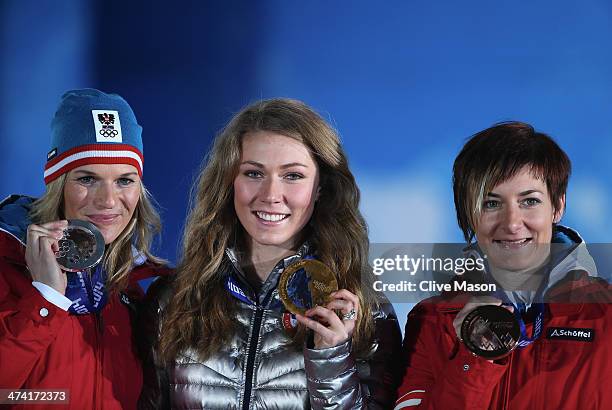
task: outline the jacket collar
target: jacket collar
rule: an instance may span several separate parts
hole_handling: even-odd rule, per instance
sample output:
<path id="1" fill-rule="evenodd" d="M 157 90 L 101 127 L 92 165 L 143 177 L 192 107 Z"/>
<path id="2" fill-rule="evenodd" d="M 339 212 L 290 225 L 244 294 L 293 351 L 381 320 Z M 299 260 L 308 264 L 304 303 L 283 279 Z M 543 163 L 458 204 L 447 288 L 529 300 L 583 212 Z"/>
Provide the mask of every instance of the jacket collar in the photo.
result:
<path id="1" fill-rule="evenodd" d="M 242 289 L 248 289 L 252 297 L 256 297 L 260 304 L 270 300 L 269 295 L 277 288 L 279 279 L 281 274 L 286 267 L 308 255 L 312 252 L 311 246 L 307 240 L 298 249 L 294 254 L 279 260 L 266 279 L 257 293 L 246 279 L 244 272 L 241 267 L 241 257 L 245 256 L 233 248 L 229 247 L 225 249 L 225 253 L 230 263 L 232 272 L 228 272 L 228 274 L 233 274 L 238 280 Z"/>
<path id="2" fill-rule="evenodd" d="M 577 270 L 586 272 L 590 276 L 597 277 L 598 275 L 595 263 L 587 248 L 586 243 L 579 234 L 578 232 L 568 227 L 560 225 L 555 225 L 551 245 L 551 258 L 548 264 L 549 268 L 548 281 L 546 290 L 554 286 L 555 284 L 564 279 L 568 272 Z M 468 256 L 475 257 L 483 257 L 483 253 L 477 242 L 473 243 L 464 249 L 464 253 Z M 484 275 L 488 275 L 487 271 Z"/>
<path id="3" fill-rule="evenodd" d="M 588 283 L 589 277 L 597 277 L 598 275 L 595 263 L 587 248 L 586 243 L 576 230 L 561 225 L 554 225 L 551 252 L 551 258 L 548 264 L 548 273 L 542 292 L 545 300 L 552 298 L 552 302 L 560 302 L 555 304 L 555 314 L 566 315 L 579 311 L 582 307 L 582 291 L 575 286 L 576 283 Z M 482 257 L 482 251 L 476 242 L 465 249 L 466 255 Z M 511 301 L 515 296 L 510 292 L 506 292 Z M 569 300 L 571 296 L 579 298 L 575 301 Z M 560 298 L 560 294 L 565 295 Z"/>
<path id="4" fill-rule="evenodd" d="M 0 202 L 0 230 L 14 238 L 25 246 L 28 226 L 31 222 L 29 215 L 32 203 L 35 201 L 35 198 L 28 196 L 12 194 Z"/>

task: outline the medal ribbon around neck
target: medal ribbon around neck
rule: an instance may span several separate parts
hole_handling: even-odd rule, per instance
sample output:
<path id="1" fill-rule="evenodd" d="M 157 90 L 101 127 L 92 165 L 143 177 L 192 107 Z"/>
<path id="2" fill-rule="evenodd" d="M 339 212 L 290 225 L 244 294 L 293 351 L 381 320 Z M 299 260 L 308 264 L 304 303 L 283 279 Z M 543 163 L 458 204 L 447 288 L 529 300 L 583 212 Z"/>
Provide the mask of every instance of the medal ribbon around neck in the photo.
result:
<path id="1" fill-rule="evenodd" d="M 503 301 L 502 306 L 512 306 L 515 318 L 519 325 L 521 333 L 521 336 L 518 342 L 518 347 L 523 349 L 538 339 L 541 335 L 543 327 L 543 321 L 545 308 L 543 303 L 540 301 L 542 300 L 541 295 L 543 287 L 541 286 L 537 293 L 535 299 L 539 302 L 533 302 L 530 307 L 535 310 L 535 318 L 533 324 L 533 328 L 531 337 L 527 336 L 527 331 L 525 323 L 522 317 L 522 313 L 526 311 L 524 304 L 518 304 L 511 302 L 505 292 L 499 291 L 495 292 L 494 296 L 502 300 Z"/>
<path id="2" fill-rule="evenodd" d="M 100 312 L 106 304 L 108 300 L 108 296 L 105 284 L 107 274 L 100 264 L 92 271 L 91 276 L 88 271 L 82 271 L 71 273 L 66 273 L 67 279 L 66 297 L 72 301 L 69 312 L 74 315 L 82 315 Z"/>
<path id="3" fill-rule="evenodd" d="M 300 260 L 285 267 L 279 279 L 278 290 L 279 299 L 274 298 L 268 308 L 282 313 L 281 319 L 283 327 L 288 333 L 293 334 L 297 327 L 296 313 L 303 313 L 314 306 L 326 303 L 330 293 L 338 290 L 337 279 L 328 267 L 315 259 L 313 255 L 306 255 Z M 225 283 L 225 287 L 233 298 L 249 305 L 258 305 L 246 294 L 236 280 L 231 272 Z"/>
<path id="4" fill-rule="evenodd" d="M 533 303 L 531 308 L 534 308 L 536 313 L 533 325 L 532 336 L 530 337 L 527 336 L 526 326 L 522 318 L 521 311 L 514 305 L 514 314 L 519 324 L 521 332 L 521 337 L 518 343 L 518 348 L 525 348 L 539 338 L 542 332 L 543 325 L 544 309 L 544 303 L 538 302 L 540 303 Z"/>

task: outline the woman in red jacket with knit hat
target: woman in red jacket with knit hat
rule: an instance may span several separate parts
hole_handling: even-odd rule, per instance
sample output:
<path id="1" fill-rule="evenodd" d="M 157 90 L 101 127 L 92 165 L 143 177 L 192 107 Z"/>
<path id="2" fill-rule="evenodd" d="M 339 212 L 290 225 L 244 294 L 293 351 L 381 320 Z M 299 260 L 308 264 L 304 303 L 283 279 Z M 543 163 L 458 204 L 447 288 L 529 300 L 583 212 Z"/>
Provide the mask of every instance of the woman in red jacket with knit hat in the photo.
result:
<path id="1" fill-rule="evenodd" d="M 496 125 L 474 135 L 465 145 L 455 161 L 453 171 L 454 198 L 458 221 L 469 247 L 469 254 L 486 260 L 485 269 L 455 280 L 496 284 L 497 292 L 485 295 L 448 292 L 420 303 L 409 313 L 403 351 L 407 365 L 395 409 L 605 409 L 612 403 L 611 377 L 612 349 L 612 298 L 609 283 L 598 277 L 595 266 L 583 240 L 575 231 L 559 224 L 565 208 L 567 185 L 571 167 L 568 157 L 550 137 L 524 123 L 510 122 Z M 506 310 L 491 309 L 502 304 Z"/>
<path id="2" fill-rule="evenodd" d="M 142 369 L 133 349 L 130 312 L 142 292 L 138 280 L 167 273 L 160 260 L 150 253 L 150 245 L 153 235 L 160 227 L 160 220 L 141 181 L 143 166 L 141 128 L 127 102 L 119 96 L 92 89 L 83 89 L 66 92 L 52 121 L 52 138 L 44 175 L 46 193 L 39 200 L 14 194 L 0 203 L 0 385 L 2 402 L 20 408 L 45 408 L 54 401 L 73 409 L 134 409 L 142 384 Z M 101 234 L 100 246 L 104 245 L 104 255 L 100 263 L 88 270 L 67 273 L 61 269 L 56 258 L 68 224 L 68 220 L 80 220 L 93 224 Z"/>

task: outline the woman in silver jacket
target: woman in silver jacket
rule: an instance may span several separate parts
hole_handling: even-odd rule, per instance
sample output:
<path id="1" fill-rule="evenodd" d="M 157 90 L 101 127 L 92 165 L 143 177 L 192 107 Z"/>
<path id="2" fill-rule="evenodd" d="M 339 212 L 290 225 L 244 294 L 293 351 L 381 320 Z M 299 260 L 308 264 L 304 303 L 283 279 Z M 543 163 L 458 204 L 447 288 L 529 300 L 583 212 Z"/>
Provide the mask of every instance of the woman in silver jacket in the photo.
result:
<path id="1" fill-rule="evenodd" d="M 195 199 L 184 233 L 182 257 L 174 280 L 154 282 L 140 319 L 145 357 L 145 385 L 140 402 L 140 408 L 215 409 L 322 409 L 391 408 L 398 378 L 398 361 L 401 337 L 395 314 L 388 301 L 375 301 L 369 290 L 368 244 L 366 224 L 358 209 L 359 192 L 336 133 L 316 112 L 297 100 L 274 99 L 254 103 L 237 114 L 218 136 L 200 174 Z M 291 315 L 279 299 L 278 280 L 286 266 L 303 258 L 317 258 L 336 274 L 339 291 L 332 293 L 326 306 L 314 306 L 302 315 Z"/>

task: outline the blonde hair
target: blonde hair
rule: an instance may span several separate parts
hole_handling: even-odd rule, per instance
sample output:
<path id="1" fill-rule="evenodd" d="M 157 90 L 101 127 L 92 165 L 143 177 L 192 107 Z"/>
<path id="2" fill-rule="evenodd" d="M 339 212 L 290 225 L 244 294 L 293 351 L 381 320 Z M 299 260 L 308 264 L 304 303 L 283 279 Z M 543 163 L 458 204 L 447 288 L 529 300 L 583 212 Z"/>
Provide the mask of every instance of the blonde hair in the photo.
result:
<path id="1" fill-rule="evenodd" d="M 134 264 L 133 245 L 137 252 L 145 256 L 149 262 L 156 264 L 162 264 L 166 261 L 153 255 L 150 249 L 153 238 L 161 229 L 161 223 L 159 215 L 156 210 L 149 193 L 141 182 L 140 187 L 140 197 L 131 219 L 119 236 L 106 248 L 103 263 L 108 276 L 107 285 L 111 292 L 123 291 L 128 286 L 128 278 Z M 65 219 L 64 210 L 64 197 L 63 192 L 67 176 L 67 172 L 47 185 L 45 194 L 33 203 L 30 213 L 30 217 L 33 223 L 39 224 L 57 220 Z"/>
<path id="2" fill-rule="evenodd" d="M 233 182 L 238 172 L 243 135 L 251 132 L 264 131 L 277 133 L 298 140 L 309 149 L 320 170 L 320 195 L 309 223 L 305 228 L 309 242 L 313 245 L 319 259 L 337 273 L 338 285 L 356 294 L 361 301 L 360 312 L 353 338 L 355 350 L 367 349 L 373 330 L 372 307 L 373 299 L 361 283 L 362 275 L 369 272 L 367 263 L 368 241 L 366 224 L 358 209 L 360 194 L 336 132 L 316 113 L 302 102 L 288 99 L 272 99 L 254 103 L 236 114 L 216 138 L 211 151 L 203 164 L 197 183 L 193 186 L 195 203 L 191 208 L 183 238 L 183 252 L 178 266 L 174 292 L 163 321 L 160 342 L 160 352 L 164 361 L 172 361 L 180 351 L 193 347 L 204 360 L 216 351 L 233 335 L 237 302 L 225 290 L 224 283 L 229 267 L 223 253 L 228 245 L 241 244 L 242 229 L 233 205 Z"/>

